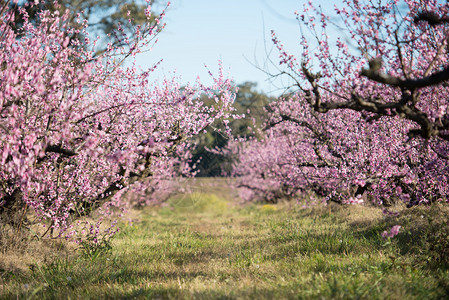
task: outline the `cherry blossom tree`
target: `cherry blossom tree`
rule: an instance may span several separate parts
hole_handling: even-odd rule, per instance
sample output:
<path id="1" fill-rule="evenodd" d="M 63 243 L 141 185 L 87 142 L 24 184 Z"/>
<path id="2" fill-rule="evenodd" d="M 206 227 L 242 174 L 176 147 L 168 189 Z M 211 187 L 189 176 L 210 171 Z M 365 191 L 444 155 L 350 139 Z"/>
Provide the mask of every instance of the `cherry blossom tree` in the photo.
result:
<path id="1" fill-rule="evenodd" d="M 285 97 L 274 106 L 272 117 L 265 128 L 267 132 L 264 139 L 248 142 L 233 149 L 241 153 L 241 163 L 235 166 L 236 176 L 262 179 L 250 189 L 266 191 L 267 186 L 288 188 L 290 193 L 312 189 L 320 195 L 341 202 L 361 202 L 360 196 L 368 194 L 379 203 L 387 204 L 397 197 L 409 205 L 447 200 L 449 177 L 449 154 L 448 133 L 449 129 L 447 71 L 448 4 L 435 1 L 368 1 L 346 0 L 343 8 L 334 7 L 336 15 L 341 17 L 345 35 L 351 38 L 346 41 L 341 36 L 332 41 L 326 32 L 332 20 L 310 1 L 302 14 L 296 13 L 303 32 L 301 39 L 302 51 L 300 60 L 288 53 L 273 31 L 272 39 L 280 54 L 280 75 L 289 76 L 294 82 L 295 93 Z M 248 163 L 254 167 L 250 171 Z"/>
<path id="2" fill-rule="evenodd" d="M 5 2 L 1 7 L 0 30 L 0 209 L 1 223 L 26 227 L 28 212 L 32 212 L 36 220 L 49 228 L 44 235 L 50 234 L 69 238 L 86 234 L 96 237 L 100 234 L 100 225 L 74 221 L 95 211 L 108 215 L 127 204 L 123 195 L 129 191 L 140 192 L 157 189 L 169 177 L 188 172 L 189 147 L 186 140 L 204 130 L 206 126 L 218 118 L 227 117 L 235 94 L 230 81 L 224 78 L 221 69 L 212 86 L 205 86 L 199 82 L 182 87 L 175 79 L 167 79 L 159 83 L 151 81 L 151 73 L 158 64 L 146 71 L 138 71 L 134 62 L 124 66 L 124 61 L 154 45 L 158 34 L 163 28 L 164 10 L 154 22 L 136 26 L 133 34 L 129 35 L 119 26 L 115 35 L 119 42 L 111 41 L 107 49 L 102 55 L 94 57 L 97 39 L 80 41 L 69 37 L 81 30 L 84 36 L 88 37 L 86 20 L 77 19 L 83 29 L 72 28 L 69 23 L 69 10 L 62 15 L 57 11 L 41 11 L 38 25 L 28 22 L 27 11 L 19 8 L 23 25 L 17 34 L 11 28 L 15 14 Z M 203 93 L 217 102 L 213 112 L 199 100 Z M 149 21 L 152 17 L 150 5 L 144 10 Z M 109 233 L 116 231 L 115 224 Z"/>

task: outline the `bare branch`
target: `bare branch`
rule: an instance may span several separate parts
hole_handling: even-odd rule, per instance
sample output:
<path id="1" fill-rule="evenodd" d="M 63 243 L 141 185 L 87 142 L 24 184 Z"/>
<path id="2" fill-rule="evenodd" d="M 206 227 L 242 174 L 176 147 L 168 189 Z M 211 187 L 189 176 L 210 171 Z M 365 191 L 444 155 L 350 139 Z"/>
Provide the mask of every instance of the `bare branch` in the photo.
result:
<path id="1" fill-rule="evenodd" d="M 73 156 L 77 155 L 76 151 L 70 149 L 66 149 L 64 148 L 60 145 L 49 145 L 45 148 L 45 152 L 48 153 L 55 153 L 62 154 L 66 156 Z"/>

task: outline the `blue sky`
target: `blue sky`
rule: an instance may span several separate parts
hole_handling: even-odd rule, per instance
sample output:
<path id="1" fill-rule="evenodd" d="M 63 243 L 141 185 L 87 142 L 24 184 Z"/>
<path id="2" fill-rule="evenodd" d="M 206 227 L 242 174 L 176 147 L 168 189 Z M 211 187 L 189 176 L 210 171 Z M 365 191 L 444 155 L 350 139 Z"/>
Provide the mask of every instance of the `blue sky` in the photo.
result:
<path id="1" fill-rule="evenodd" d="M 217 70 L 218 62 L 221 58 L 226 71 L 237 83 L 252 81 L 258 83 L 258 90 L 274 95 L 280 94 L 279 88 L 287 84 L 279 81 L 271 83 L 267 80 L 269 76 L 256 68 L 253 64 L 258 64 L 265 69 L 264 62 L 267 57 L 267 51 L 273 51 L 271 57 L 277 63 L 277 52 L 272 47 L 270 31 L 275 30 L 280 38 L 292 54 L 299 53 L 300 49 L 299 44 L 300 30 L 294 15 L 295 10 L 301 11 L 305 0 L 173 0 L 165 19 L 167 26 L 160 36 L 158 44 L 149 52 L 144 53 L 137 58 L 137 63 L 143 68 L 147 68 L 160 59 L 164 60 L 161 66 L 154 74 L 155 79 L 161 79 L 165 76 L 172 76 L 171 72 L 176 70 L 176 74 L 181 77 L 181 83 L 195 80 L 199 75 L 203 82 L 208 83 L 209 77 L 204 66 L 205 63 L 213 72 Z M 313 3 L 326 3 L 328 10 L 332 10 L 333 3 L 340 1 L 328 1 L 322 0 Z"/>

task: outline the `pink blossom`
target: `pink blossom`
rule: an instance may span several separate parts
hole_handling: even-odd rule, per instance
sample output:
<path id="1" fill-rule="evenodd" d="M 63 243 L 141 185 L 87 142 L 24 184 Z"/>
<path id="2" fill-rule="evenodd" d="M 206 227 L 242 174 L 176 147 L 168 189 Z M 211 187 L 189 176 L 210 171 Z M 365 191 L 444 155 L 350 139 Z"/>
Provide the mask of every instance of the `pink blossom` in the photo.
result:
<path id="1" fill-rule="evenodd" d="M 389 232 L 385 231 L 383 231 L 381 235 L 384 239 L 388 238 L 392 238 L 396 236 L 398 234 L 401 227 L 400 225 L 396 225 L 392 227 Z"/>

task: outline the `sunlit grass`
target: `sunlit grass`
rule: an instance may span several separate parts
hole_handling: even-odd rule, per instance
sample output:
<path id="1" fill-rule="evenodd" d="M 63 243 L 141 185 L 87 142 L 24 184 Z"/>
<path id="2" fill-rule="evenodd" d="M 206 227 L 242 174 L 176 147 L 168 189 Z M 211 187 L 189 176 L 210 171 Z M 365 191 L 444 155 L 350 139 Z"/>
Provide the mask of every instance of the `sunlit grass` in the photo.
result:
<path id="1" fill-rule="evenodd" d="M 26 274 L 2 273 L 0 292 L 1 298 L 54 298 L 58 299 L 115 298 L 193 298 L 197 299 L 228 298 L 277 299 L 281 298 L 374 299 L 442 299 L 449 294 L 449 275 L 443 250 L 448 239 L 443 226 L 448 210 L 446 206 L 408 210 L 399 217 L 385 217 L 377 208 L 365 207 L 320 206 L 304 209 L 294 204 L 235 206 L 219 195 L 203 191 L 171 198 L 165 207 L 146 209 L 140 212 L 139 222 L 125 226 L 112 242 L 112 251 L 94 256 L 79 256 L 75 258 L 61 258 L 49 264 L 36 265 Z M 398 223 L 403 225 L 399 235 L 390 241 L 383 240 L 380 233 Z"/>

